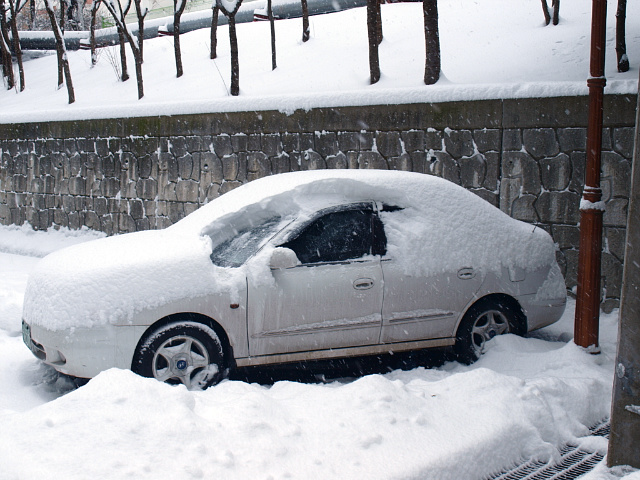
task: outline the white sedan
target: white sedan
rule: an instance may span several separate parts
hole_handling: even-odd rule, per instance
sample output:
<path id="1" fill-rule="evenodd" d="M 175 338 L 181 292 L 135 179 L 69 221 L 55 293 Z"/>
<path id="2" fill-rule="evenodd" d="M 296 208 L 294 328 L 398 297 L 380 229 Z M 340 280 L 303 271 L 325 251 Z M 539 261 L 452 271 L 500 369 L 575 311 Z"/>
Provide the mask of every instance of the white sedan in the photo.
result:
<path id="1" fill-rule="evenodd" d="M 231 368 L 387 353 L 451 345 L 460 361 L 468 363 L 476 360 L 492 337 L 507 333 L 524 334 L 557 321 L 565 310 L 566 285 L 555 259 L 555 244 L 544 230 L 513 219 L 469 191 L 437 177 L 407 172 L 363 170 L 329 170 L 282 174 L 253 181 L 218 198 L 167 229 L 120 235 L 70 247 L 43 258 L 29 280 L 24 300 L 23 339 L 37 357 L 66 375 L 89 378 L 111 367 L 131 369 L 141 375 L 192 388 L 205 388 L 223 379 Z"/>

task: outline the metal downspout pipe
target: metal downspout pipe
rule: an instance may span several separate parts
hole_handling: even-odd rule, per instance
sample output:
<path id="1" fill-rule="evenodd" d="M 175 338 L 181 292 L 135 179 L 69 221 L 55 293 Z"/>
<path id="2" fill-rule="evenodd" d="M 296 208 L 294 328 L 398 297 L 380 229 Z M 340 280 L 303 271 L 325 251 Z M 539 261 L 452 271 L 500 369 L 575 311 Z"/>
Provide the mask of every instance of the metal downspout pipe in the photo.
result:
<path id="1" fill-rule="evenodd" d="M 607 0 L 593 0 L 592 7 L 591 49 L 590 62 L 590 77 L 587 81 L 589 92 L 589 113 L 587 135 L 587 154 L 585 184 L 580 205 L 580 241 L 577 285 L 577 298 L 574 330 L 574 342 L 579 346 L 590 349 L 594 353 L 599 353 L 599 316 L 601 295 L 601 259 L 603 218 L 604 206 L 602 200 L 602 191 L 600 187 L 604 89 L 606 82 L 604 71 L 606 36 L 606 18 Z"/>

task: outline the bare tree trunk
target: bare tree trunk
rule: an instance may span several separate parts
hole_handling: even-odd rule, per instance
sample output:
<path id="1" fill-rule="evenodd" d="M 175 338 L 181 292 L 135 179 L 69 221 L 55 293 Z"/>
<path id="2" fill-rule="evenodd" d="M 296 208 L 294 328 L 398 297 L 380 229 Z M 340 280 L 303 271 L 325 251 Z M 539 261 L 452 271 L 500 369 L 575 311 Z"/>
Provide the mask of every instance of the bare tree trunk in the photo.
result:
<path id="1" fill-rule="evenodd" d="M 56 47 L 57 61 L 57 89 L 61 89 L 64 83 L 64 52 Z"/>
<path id="2" fill-rule="evenodd" d="M 271 36 L 272 63 L 272 70 L 275 70 L 277 68 L 276 57 L 276 46 L 275 29 L 275 25 L 273 12 L 272 5 L 272 0 L 267 0 L 267 4 L 268 16 L 270 24 Z"/>
<path id="3" fill-rule="evenodd" d="M 148 12 L 146 7 L 143 12 L 141 0 L 134 0 L 136 10 L 136 14 L 138 22 L 138 32 L 137 36 L 138 42 L 138 46 L 142 60 L 144 60 L 143 50 L 144 32 L 144 24 L 145 18 Z"/>
<path id="4" fill-rule="evenodd" d="M 626 31 L 625 33 L 626 25 L 626 8 L 627 0 L 618 0 L 618 4 L 616 14 L 616 44 L 617 64 L 619 72 L 625 72 L 629 70 L 630 66 L 626 51 Z"/>
<path id="5" fill-rule="evenodd" d="M 142 52 L 140 51 L 136 54 L 134 54 L 136 75 L 137 86 L 138 94 L 139 101 L 144 95 L 143 83 L 142 66 L 143 61 L 142 56 Z"/>
<path id="6" fill-rule="evenodd" d="M 231 57 L 231 83 L 230 92 L 232 96 L 239 96 L 239 67 L 238 48 L 236 26 L 236 22 L 235 17 L 242 3 L 242 0 L 237 0 L 234 10 L 230 12 L 223 5 L 218 4 L 219 8 L 228 19 L 229 23 L 229 33 Z"/>
<path id="7" fill-rule="evenodd" d="M 78 0 L 70 0 L 69 5 L 66 11 L 67 19 L 69 21 L 70 29 L 75 30 L 79 30 L 79 23 L 77 20 L 79 12 L 79 7 Z"/>
<path id="8" fill-rule="evenodd" d="M 236 28 L 235 13 L 229 17 L 229 33 L 230 39 L 231 61 L 231 86 L 230 91 L 232 96 L 239 96 L 239 66 L 238 49 Z"/>
<path id="9" fill-rule="evenodd" d="M 30 29 L 33 30 L 35 29 L 36 13 L 36 0 L 30 0 L 29 4 L 30 10 Z"/>
<path id="10" fill-rule="evenodd" d="M 61 32 L 64 33 L 65 27 L 65 13 L 68 6 L 68 1 L 66 0 L 60 0 L 60 20 L 59 24 Z"/>
<path id="11" fill-rule="evenodd" d="M 303 25 L 303 30 L 302 41 L 307 42 L 310 37 L 309 15 L 308 8 L 308 4 L 307 0 L 301 0 L 302 13 Z"/>
<path id="12" fill-rule="evenodd" d="M 95 36 L 96 18 L 97 14 L 101 1 L 102 0 L 94 0 L 91 9 L 90 37 L 91 61 L 92 68 L 97 64 L 96 43 Z"/>
<path id="13" fill-rule="evenodd" d="M 370 83 L 374 84 L 378 82 L 381 75 L 380 70 L 378 50 L 378 37 L 377 33 L 378 29 L 377 24 L 377 8 L 379 8 L 379 0 L 367 0 L 367 23 L 368 33 L 369 53 L 370 75 Z"/>
<path id="14" fill-rule="evenodd" d="M 55 18 L 55 13 L 48 0 L 44 0 L 46 10 L 51 22 L 52 28 L 56 41 L 56 49 L 58 54 L 59 66 L 59 71 L 63 70 L 68 92 L 69 104 L 75 103 L 75 95 L 72 82 L 65 44 L 62 36 L 62 32 Z M 58 87 L 61 88 L 61 82 L 59 82 Z"/>
<path id="15" fill-rule="evenodd" d="M 85 25 L 85 17 L 84 13 L 86 6 L 87 0 L 82 0 L 82 5 L 78 7 L 78 17 L 79 23 L 78 21 L 79 26 L 79 30 L 83 30 L 82 31 L 86 30 Z"/>
<path id="16" fill-rule="evenodd" d="M 423 0 L 423 7 L 425 34 L 426 59 L 424 80 L 425 84 L 430 85 L 434 84 L 439 80 L 441 68 L 441 61 L 439 35 L 438 20 L 437 0 Z"/>
<path id="17" fill-rule="evenodd" d="M 549 25 L 551 21 L 551 17 L 548 5 L 546 0 L 541 0 L 542 8 L 545 21 L 545 25 Z"/>
<path id="18" fill-rule="evenodd" d="M 559 21 L 559 16 L 560 0 L 552 0 L 553 13 L 553 17 L 549 8 L 548 4 L 546 0 L 541 0 L 543 13 L 545 20 L 545 25 L 549 25 L 553 19 L 553 25 L 558 25 Z"/>
<path id="19" fill-rule="evenodd" d="M 376 28 L 377 42 L 379 46 L 382 43 L 383 39 L 382 23 L 381 14 L 381 4 L 384 3 L 384 0 L 379 0 L 376 5 Z"/>
<path id="20" fill-rule="evenodd" d="M 124 33 L 125 25 L 125 18 L 129 11 L 131 4 L 129 0 L 124 10 L 122 10 L 122 25 L 117 24 L 118 38 L 119 36 L 120 53 L 122 69 L 121 76 L 123 82 L 128 80 L 130 77 L 128 73 L 128 68 L 126 56 L 126 44 L 127 40 Z M 121 10 L 123 8 L 120 6 Z"/>
<path id="21" fill-rule="evenodd" d="M 124 33 L 120 27 L 117 28 L 118 33 L 120 54 L 122 68 L 121 77 L 121 81 L 124 82 L 130 78 L 128 73 L 128 69 L 126 55 L 126 50 L 125 45 L 126 41 Z"/>
<path id="22" fill-rule="evenodd" d="M 3 79 L 6 83 L 6 89 L 12 89 L 15 85 L 15 80 L 12 61 L 11 51 L 9 46 L 10 42 L 8 31 L 9 27 L 6 18 L 6 13 L 4 0 L 0 0 L 0 52 L 2 57 Z"/>
<path id="23" fill-rule="evenodd" d="M 219 13 L 220 9 L 217 5 L 214 5 L 212 9 L 213 10 L 212 15 L 211 32 L 210 47 L 210 58 L 213 59 L 217 58 L 217 30 Z"/>
<path id="24" fill-rule="evenodd" d="M 10 25 L 12 33 L 13 45 L 14 53 L 15 53 L 18 65 L 20 85 L 19 90 L 20 92 L 24 91 L 25 86 L 24 65 L 23 67 L 22 53 L 19 40 L 19 35 L 17 25 L 17 16 L 19 12 L 19 6 L 13 0 L 9 0 L 9 4 L 11 12 L 11 18 Z"/>
<path id="25" fill-rule="evenodd" d="M 181 77 L 183 74 L 183 70 L 181 54 L 180 43 L 180 22 L 181 16 L 186 6 L 186 0 L 174 0 L 174 23 L 173 28 L 174 48 L 176 67 L 177 77 Z"/>

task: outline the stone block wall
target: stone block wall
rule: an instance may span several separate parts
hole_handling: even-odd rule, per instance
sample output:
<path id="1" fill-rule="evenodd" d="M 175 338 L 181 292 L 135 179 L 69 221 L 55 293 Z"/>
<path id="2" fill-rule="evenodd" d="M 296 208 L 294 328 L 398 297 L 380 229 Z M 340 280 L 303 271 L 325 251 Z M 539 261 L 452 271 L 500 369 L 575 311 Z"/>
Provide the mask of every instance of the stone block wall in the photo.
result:
<path id="1" fill-rule="evenodd" d="M 584 181 L 586 158 L 586 128 L 576 127 L 554 129 L 550 128 L 515 130 L 505 130 L 502 157 L 502 182 L 500 192 L 500 207 L 515 218 L 542 226 L 551 233 L 559 248 L 558 257 L 569 289 L 575 287 L 577 280 L 580 211 L 579 207 Z M 633 154 L 634 128 L 630 127 L 604 128 L 603 143 L 601 185 L 605 202 L 602 265 L 602 283 L 605 302 L 604 308 L 608 310 L 617 305 L 620 296 L 626 227 L 630 188 L 631 162 Z"/>
<path id="2" fill-rule="evenodd" d="M 298 170 L 334 168 L 400 169 L 441 176 L 472 191 L 515 218 L 541 226 L 551 233 L 558 246 L 558 258 L 570 289 L 576 284 L 579 231 L 579 206 L 584 179 L 586 148 L 587 97 L 507 100 L 319 109 L 289 115 L 277 112 L 255 112 L 14 125 L 0 125 L 0 224 L 31 224 L 36 230 L 62 226 L 77 229 L 85 226 L 111 234 L 167 227 L 211 200 L 244 183 L 267 175 Z M 620 295 L 636 104 L 635 96 L 610 96 L 606 97 L 602 166 L 603 199 L 606 205 L 602 275 L 604 308 L 616 306 Z"/>

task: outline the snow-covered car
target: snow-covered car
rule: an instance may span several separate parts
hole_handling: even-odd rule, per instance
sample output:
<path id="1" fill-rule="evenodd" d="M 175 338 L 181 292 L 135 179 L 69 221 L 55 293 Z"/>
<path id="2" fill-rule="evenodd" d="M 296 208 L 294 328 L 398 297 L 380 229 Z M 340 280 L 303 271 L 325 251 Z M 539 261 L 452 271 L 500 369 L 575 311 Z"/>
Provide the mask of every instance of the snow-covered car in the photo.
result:
<path id="1" fill-rule="evenodd" d="M 355 170 L 326 170 L 283 174 L 256 180 L 219 197 L 165 230 L 139 232 L 96 240 L 57 251 L 42 259 L 29 279 L 24 299 L 23 339 L 37 357 L 66 375 L 89 378 L 110 367 L 134 370 L 141 375 L 200 389 L 222 380 L 231 368 L 366 355 L 450 346 L 464 363 L 475 361 L 493 336 L 506 333 L 524 334 L 559 320 L 566 303 L 565 283 L 555 258 L 555 244 L 544 230 L 513 219 L 474 194 L 443 179 L 423 174 L 393 171 Z"/>

